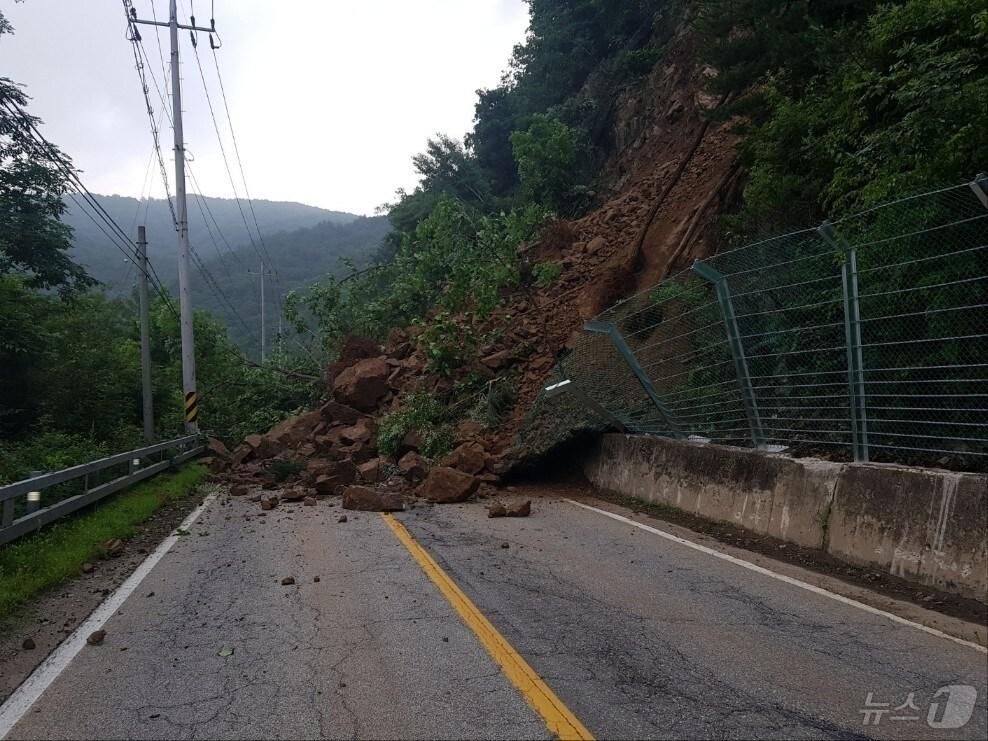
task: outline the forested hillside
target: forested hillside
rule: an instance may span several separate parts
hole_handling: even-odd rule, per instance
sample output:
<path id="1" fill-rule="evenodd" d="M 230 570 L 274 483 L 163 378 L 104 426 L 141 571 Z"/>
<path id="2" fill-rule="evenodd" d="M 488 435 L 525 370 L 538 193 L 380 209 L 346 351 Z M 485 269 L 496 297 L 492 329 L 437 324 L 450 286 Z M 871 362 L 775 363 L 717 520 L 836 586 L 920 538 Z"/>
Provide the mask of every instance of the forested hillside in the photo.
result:
<path id="1" fill-rule="evenodd" d="M 284 297 L 286 315 L 296 339 L 260 369 L 242 360 L 215 318 L 199 315 L 203 425 L 232 440 L 325 394 L 325 365 L 348 335 L 370 337 L 411 354 L 418 371 L 395 395 L 381 421 L 381 439 L 394 442 L 413 429 L 429 437 L 429 453 L 439 455 L 452 443 L 451 426 L 467 415 L 482 423 L 501 450 L 510 444 L 546 374 L 587 317 L 704 256 L 754 236 L 868 207 L 891 197 L 967 180 L 988 166 L 988 138 L 981 120 L 988 95 L 988 14 L 982 0 L 837 0 L 831 2 L 752 0 L 529 0 L 529 33 L 513 52 L 500 85 L 479 91 L 472 130 L 439 134 L 413 159 L 421 184 L 395 197 L 384 245 L 359 267 L 321 279 Z M 40 429 L 64 431 L 73 446 L 114 446 L 134 437 L 139 403 L 133 305 L 97 294 L 72 260 L 60 202 L 67 184 L 42 162 L 36 170 L 18 165 L 16 127 L 0 113 L 0 133 L 14 132 L 14 144 L 0 151 L 0 169 L 8 182 L 35 177 L 35 190 L 4 186 L 2 209 L 9 226 L 0 235 L 3 331 L 0 353 L 7 375 L 0 404 L 6 459 L 29 463 Z M 178 429 L 177 328 L 166 304 L 156 303 L 156 374 L 164 435 Z M 305 261 L 318 258 L 320 240 L 336 239 L 342 253 L 380 235 L 388 224 L 370 219 L 280 235 Z M 80 408 L 49 392 L 69 377 L 90 389 L 94 409 Z M 252 293 L 232 256 L 210 269 L 218 277 L 237 274 L 236 294 Z M 306 282 L 317 276 L 302 264 L 281 266 L 283 278 Z M 20 93 L 5 80 L 0 94 L 15 99 Z"/>

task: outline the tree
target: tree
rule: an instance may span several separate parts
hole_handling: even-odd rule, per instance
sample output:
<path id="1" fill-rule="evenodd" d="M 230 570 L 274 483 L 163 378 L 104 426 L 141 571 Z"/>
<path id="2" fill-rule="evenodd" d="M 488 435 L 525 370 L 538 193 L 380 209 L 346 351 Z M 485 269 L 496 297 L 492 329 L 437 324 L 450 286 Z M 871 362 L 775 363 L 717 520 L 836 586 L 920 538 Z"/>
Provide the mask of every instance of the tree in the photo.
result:
<path id="1" fill-rule="evenodd" d="M 981 0 L 900 0 L 875 7 L 875 3 L 832 3 L 794 2 L 780 6 L 767 0 L 703 0 L 703 28 L 712 34 L 703 53 L 706 60 L 719 68 L 711 84 L 718 90 L 748 91 L 746 109 L 755 111 L 742 148 L 750 173 L 741 214 L 734 222 L 741 235 L 801 225 L 826 213 L 839 216 L 918 191 L 971 178 L 980 164 L 988 160 L 988 140 L 980 123 L 988 93 L 988 62 L 982 50 L 988 37 L 988 11 Z"/>
<path id="2" fill-rule="evenodd" d="M 27 286 L 41 288 L 57 287 L 67 290 L 82 288 L 94 284 L 83 269 L 70 260 L 66 253 L 71 245 L 71 230 L 59 220 L 65 209 L 63 197 L 68 189 L 67 178 L 59 161 L 68 162 L 67 157 L 56 149 L 42 150 L 30 134 L 30 128 L 39 124 L 39 119 L 22 112 L 28 98 L 19 86 L 6 77 L 0 77 L 0 225 L 0 276 L 16 273 L 23 275 Z M 10 24 L 0 12 L 0 37 L 13 31 Z"/>
<path id="3" fill-rule="evenodd" d="M 514 132 L 511 136 L 511 142 L 520 177 L 523 192 L 531 202 L 540 203 L 560 213 L 569 212 L 577 202 L 589 178 L 587 148 L 579 132 L 554 118 L 537 114 L 527 130 Z"/>

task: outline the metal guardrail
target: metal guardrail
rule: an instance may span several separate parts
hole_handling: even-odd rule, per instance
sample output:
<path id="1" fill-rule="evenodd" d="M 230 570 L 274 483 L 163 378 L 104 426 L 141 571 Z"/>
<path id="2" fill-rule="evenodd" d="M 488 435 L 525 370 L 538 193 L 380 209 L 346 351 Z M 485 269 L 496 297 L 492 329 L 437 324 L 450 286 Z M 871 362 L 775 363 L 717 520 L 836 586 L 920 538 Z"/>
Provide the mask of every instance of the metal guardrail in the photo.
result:
<path id="1" fill-rule="evenodd" d="M 0 545 L 5 544 L 103 498 L 200 454 L 205 448 L 200 435 L 190 435 L 111 456 L 51 473 L 46 473 L 0 487 Z M 41 509 L 41 497 L 44 490 L 81 478 L 83 482 L 81 493 L 69 496 Z M 92 486 L 92 478 L 109 469 L 124 465 L 129 468 L 126 474 Z M 18 502 L 24 498 L 24 513 L 17 517 Z M 148 459 L 159 454 L 164 458 L 147 464 Z"/>

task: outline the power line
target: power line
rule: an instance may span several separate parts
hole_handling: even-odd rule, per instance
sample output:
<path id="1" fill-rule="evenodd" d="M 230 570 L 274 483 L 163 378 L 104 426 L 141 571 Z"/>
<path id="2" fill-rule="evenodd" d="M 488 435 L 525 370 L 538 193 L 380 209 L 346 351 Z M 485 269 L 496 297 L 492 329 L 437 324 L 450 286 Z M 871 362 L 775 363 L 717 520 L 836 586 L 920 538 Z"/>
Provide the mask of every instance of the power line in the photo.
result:
<path id="1" fill-rule="evenodd" d="M 277 270 L 271 260 L 262 236 L 247 183 L 238 143 L 233 125 L 227 98 L 219 66 L 215 48 L 211 48 L 218 81 L 233 145 L 234 151 L 244 188 L 245 194 L 257 235 L 277 280 Z"/>
<path id="2" fill-rule="evenodd" d="M 256 340 L 256 338 L 249 326 L 233 305 L 214 277 L 205 265 L 194 246 L 190 246 L 190 253 L 196 266 L 203 278 L 207 286 L 222 303 L 224 303 L 234 316 L 244 327 L 247 332 Z"/>
<path id="3" fill-rule="evenodd" d="M 36 150 L 54 164 L 69 184 L 76 188 L 83 201 L 95 212 L 95 216 L 83 207 L 74 193 L 66 191 L 70 198 L 93 222 L 114 246 L 135 263 L 138 258 L 135 248 L 127 234 L 89 190 L 54 145 L 46 139 L 36 127 L 32 118 L 12 100 L 2 100 L 3 107 L 20 121 L 23 131 Z M 149 261 L 148 266 L 151 273 L 147 277 L 172 311 L 174 310 L 154 268 Z"/>
<path id="4" fill-rule="evenodd" d="M 249 241 L 260 259 L 270 261 L 270 257 L 261 251 L 256 242 L 250 228 L 237 188 L 231 169 L 211 98 L 198 52 L 197 45 L 193 44 L 193 48 L 213 126 L 217 139 L 221 155 L 234 197 L 238 207 Z"/>
<path id="5" fill-rule="evenodd" d="M 147 60 L 147 55 L 139 35 L 135 34 L 131 40 L 132 41 L 135 60 L 135 67 L 138 73 L 149 119 L 155 152 L 156 152 L 166 198 L 173 221 L 177 228 L 178 221 L 174 205 L 171 196 L 167 170 L 160 144 L 160 133 L 159 128 L 154 118 L 154 113 L 150 98 L 150 93 L 145 72 L 145 64 Z M 162 104 L 162 110 L 172 123 L 172 117 L 168 112 L 168 108 L 152 70 L 148 70 L 151 75 L 152 82 Z"/>
<path id="6" fill-rule="evenodd" d="M 164 78 L 160 87 L 153 69 L 150 65 L 149 59 L 140 34 L 135 32 L 130 36 L 136 51 L 138 71 L 149 113 L 153 110 L 149 98 L 149 90 L 145 74 L 146 69 L 160 101 L 164 112 L 168 115 L 169 121 L 173 121 L 164 97 L 162 86 L 167 92 L 167 76 L 164 72 L 164 62 L 157 27 L 155 27 L 155 35 Z M 224 234 L 208 203 L 201 194 L 201 189 L 189 162 L 186 162 L 186 168 L 198 194 L 194 193 L 197 198 L 197 204 L 211 239 L 218 254 L 219 248 L 206 217 L 207 212 L 212 220 L 217 232 L 231 255 L 240 260 Z M 155 127 L 152 113 L 152 132 L 155 143 L 155 151 L 157 152 L 166 194 L 176 231 L 178 227 L 177 217 L 171 198 L 167 176 L 157 130 Z M 153 18 L 157 21 L 153 0 L 151 4 Z M 204 276 L 207 286 L 212 282 Z M 238 313 L 237 318 L 243 322 Z"/>
<path id="7" fill-rule="evenodd" d="M 216 48 L 211 42 L 211 49 L 218 82 L 234 149 L 234 153 L 237 161 L 245 194 L 254 224 L 263 252 L 268 258 L 268 263 L 273 273 L 277 287 L 276 298 L 279 316 L 283 315 L 283 308 L 281 299 L 282 287 L 279 273 L 271 258 L 261 232 L 247 182 L 237 139 L 221 73 L 216 52 Z"/>

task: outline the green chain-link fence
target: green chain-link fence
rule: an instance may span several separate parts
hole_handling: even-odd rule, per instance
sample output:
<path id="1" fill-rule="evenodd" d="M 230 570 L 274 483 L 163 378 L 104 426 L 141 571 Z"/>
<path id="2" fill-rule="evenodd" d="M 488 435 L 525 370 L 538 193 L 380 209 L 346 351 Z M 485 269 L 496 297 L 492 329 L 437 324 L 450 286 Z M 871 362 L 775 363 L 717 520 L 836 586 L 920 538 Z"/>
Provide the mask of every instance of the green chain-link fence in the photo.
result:
<path id="1" fill-rule="evenodd" d="M 983 175 L 974 182 L 896 201 L 860 214 L 721 253 L 610 308 L 585 326 L 583 336 L 549 382 L 564 384 L 541 395 L 532 411 L 522 437 L 558 438 L 582 426 L 621 426 L 632 432 L 826 455 L 986 470 L 988 462 L 988 180 Z"/>

